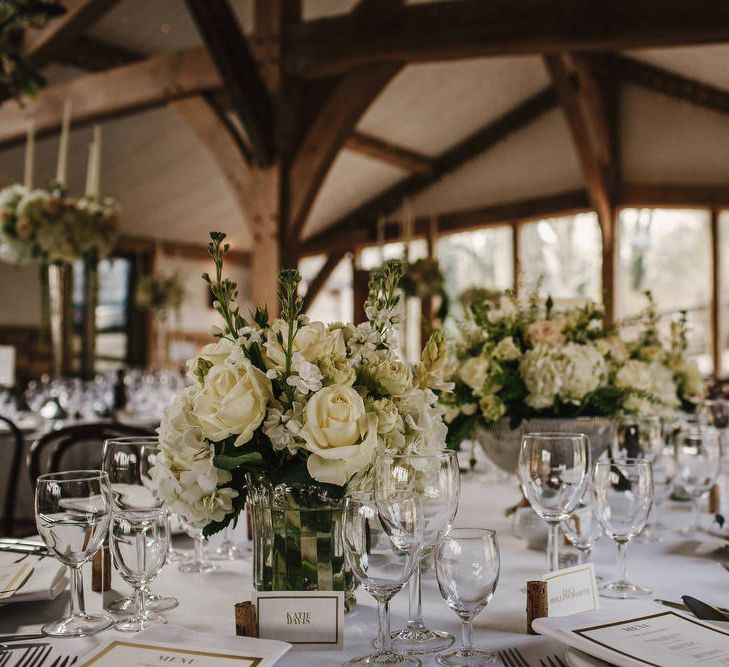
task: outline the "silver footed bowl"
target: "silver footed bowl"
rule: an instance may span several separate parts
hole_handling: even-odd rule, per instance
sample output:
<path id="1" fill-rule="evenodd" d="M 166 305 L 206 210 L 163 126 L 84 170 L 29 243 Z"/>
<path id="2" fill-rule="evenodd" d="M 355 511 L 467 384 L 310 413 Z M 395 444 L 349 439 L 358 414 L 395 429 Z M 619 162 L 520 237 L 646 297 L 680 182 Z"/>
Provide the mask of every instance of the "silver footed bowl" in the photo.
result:
<path id="1" fill-rule="evenodd" d="M 603 452 L 609 449 L 617 434 L 617 427 L 613 420 L 607 417 L 579 417 L 575 418 L 535 418 L 523 420 L 517 429 L 510 429 L 508 418 L 503 418 L 487 426 L 478 426 L 476 430 L 476 438 L 486 455 L 494 464 L 507 473 L 516 473 L 522 436 L 528 433 L 542 432 L 575 433 L 584 433 L 588 438 L 592 461 L 597 460 Z"/>

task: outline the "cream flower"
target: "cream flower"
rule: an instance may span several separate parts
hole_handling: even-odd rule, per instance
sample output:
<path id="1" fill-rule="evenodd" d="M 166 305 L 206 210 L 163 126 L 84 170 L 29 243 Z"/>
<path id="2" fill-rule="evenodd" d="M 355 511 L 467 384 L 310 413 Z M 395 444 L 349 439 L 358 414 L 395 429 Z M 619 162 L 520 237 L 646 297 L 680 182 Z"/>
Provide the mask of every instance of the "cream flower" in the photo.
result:
<path id="1" fill-rule="evenodd" d="M 383 435 L 388 433 L 397 427 L 402 427 L 402 419 L 394 402 L 388 398 L 371 400 L 368 405 L 377 416 L 378 420 L 378 424 L 377 428 L 378 434 Z"/>
<path id="2" fill-rule="evenodd" d="M 528 328 L 526 335 L 527 339 L 533 346 L 542 345 L 550 345 L 555 346 L 563 343 L 563 336 L 557 323 L 551 320 L 543 320 L 532 323 Z"/>
<path id="3" fill-rule="evenodd" d="M 458 373 L 462 381 L 474 391 L 479 396 L 482 391 L 487 378 L 489 367 L 489 360 L 482 356 L 472 357 L 463 362 L 459 368 Z"/>
<path id="4" fill-rule="evenodd" d="M 330 385 L 334 384 L 352 386 L 356 378 L 356 372 L 349 360 L 343 355 L 325 356 L 319 363 L 319 368 L 323 376 L 325 385 Z"/>
<path id="5" fill-rule="evenodd" d="M 203 433 L 209 440 L 216 442 L 236 434 L 235 446 L 239 446 L 249 441 L 265 416 L 268 402 L 272 397 L 272 388 L 270 379 L 246 359 L 237 365 L 227 364 L 212 367 L 205 377 L 203 386 L 193 399 L 193 415 L 199 419 Z"/>
<path id="6" fill-rule="evenodd" d="M 607 368 L 604 357 L 593 345 L 588 344 L 584 345 L 569 343 L 561 349 L 564 364 L 563 366 L 562 383 L 559 394 L 563 400 L 579 404 L 586 395 L 605 385 L 608 377 Z"/>
<path id="7" fill-rule="evenodd" d="M 232 353 L 237 347 L 228 338 L 220 338 L 217 342 L 206 345 L 203 347 L 198 355 L 187 362 L 187 376 L 203 385 L 205 376 L 210 368 L 216 365 L 221 365 L 229 359 Z M 243 350 L 239 350 L 241 354 Z"/>
<path id="8" fill-rule="evenodd" d="M 481 398 L 479 402 L 479 407 L 483 416 L 486 421 L 491 422 L 496 421 L 504 415 L 506 410 L 506 407 L 499 397 L 493 394 L 489 394 Z"/>
<path id="9" fill-rule="evenodd" d="M 701 398 L 704 392 L 702 375 L 697 365 L 692 361 L 681 357 L 671 362 L 670 367 L 674 374 L 680 387 L 682 396 L 688 399 L 695 398 Z"/>
<path id="10" fill-rule="evenodd" d="M 502 361 L 510 361 L 518 359 L 521 354 L 519 347 L 515 343 L 512 337 L 508 336 L 499 342 L 493 352 L 495 359 Z"/>
<path id="11" fill-rule="evenodd" d="M 307 362 L 313 363 L 327 356 L 338 355 L 344 355 L 346 351 L 342 331 L 337 329 L 329 331 L 323 322 L 313 322 L 297 328 L 293 340 L 293 352 L 299 352 Z M 264 361 L 268 368 L 284 368 L 286 361 L 285 347 L 288 341 L 289 326 L 284 320 L 278 319 L 273 322 L 268 331 L 264 345 Z M 277 340 L 280 334 L 283 345 Z"/>
<path id="12" fill-rule="evenodd" d="M 546 409 L 553 405 L 562 385 L 561 366 L 558 352 L 548 345 L 538 345 L 524 355 L 520 364 L 520 372 L 529 393 L 525 402 L 531 407 L 537 410 Z"/>
<path id="13" fill-rule="evenodd" d="M 401 395 L 411 389 L 413 380 L 412 374 L 412 370 L 407 363 L 385 356 L 379 356 L 367 362 L 365 367 L 365 371 L 376 387 L 379 392 L 393 396 Z"/>
<path id="14" fill-rule="evenodd" d="M 626 345 L 619 336 L 609 336 L 611 337 L 600 338 L 595 341 L 595 347 L 614 364 L 620 365 L 625 363 L 628 358 L 628 351 Z"/>
<path id="15" fill-rule="evenodd" d="M 366 414 L 363 399 L 352 387 L 334 385 L 322 389 L 311 397 L 306 405 L 304 426 L 299 435 L 303 438 L 311 454 L 307 460 L 307 467 L 310 474 L 316 481 L 343 486 L 355 474 L 365 468 L 370 463 L 377 444 L 377 418 L 375 414 Z"/>

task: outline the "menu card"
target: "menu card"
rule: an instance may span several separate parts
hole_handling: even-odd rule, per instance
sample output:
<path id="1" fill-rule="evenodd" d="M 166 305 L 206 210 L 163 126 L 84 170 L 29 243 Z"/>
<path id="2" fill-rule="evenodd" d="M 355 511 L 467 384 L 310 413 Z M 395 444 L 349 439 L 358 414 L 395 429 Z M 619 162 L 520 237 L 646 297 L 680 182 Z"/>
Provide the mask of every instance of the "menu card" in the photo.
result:
<path id="1" fill-rule="evenodd" d="M 534 621 L 532 627 L 541 634 L 548 635 L 582 651 L 620 667 L 632 667 L 638 665 L 649 665 L 659 667 L 682 667 L 699 664 L 703 667 L 725 667 L 729 662 L 729 632 L 675 611 L 664 611 L 660 608 L 646 605 L 643 613 L 619 616 L 614 613 L 598 612 L 577 617 L 541 618 Z"/>

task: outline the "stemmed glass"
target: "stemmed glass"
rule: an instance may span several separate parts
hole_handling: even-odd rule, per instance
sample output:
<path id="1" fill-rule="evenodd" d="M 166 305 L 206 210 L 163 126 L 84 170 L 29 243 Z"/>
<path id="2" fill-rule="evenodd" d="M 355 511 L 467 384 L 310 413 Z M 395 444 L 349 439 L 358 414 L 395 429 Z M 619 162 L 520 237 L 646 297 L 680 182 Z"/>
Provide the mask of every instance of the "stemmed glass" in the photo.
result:
<path id="1" fill-rule="evenodd" d="M 231 523 L 222 531 L 222 541 L 218 547 L 215 550 L 213 558 L 217 560 L 242 560 L 245 556 L 245 551 L 243 547 L 235 543 L 233 539 L 233 527 Z"/>
<path id="2" fill-rule="evenodd" d="M 424 557 L 431 553 L 443 533 L 449 526 L 456 514 L 460 495 L 460 475 L 456 452 L 446 450 L 432 454 L 384 456 L 375 465 L 375 497 L 378 505 L 387 505 L 391 497 L 398 497 L 404 493 L 419 496 L 422 506 L 424 533 L 421 561 L 409 585 L 409 619 L 405 628 L 393 633 L 393 645 L 397 651 L 413 654 L 422 654 L 442 651 L 454 642 L 453 634 L 428 628 L 423 621 L 422 608 L 421 580 Z"/>
<path id="3" fill-rule="evenodd" d="M 679 432 L 676 439 L 675 450 L 677 469 L 677 479 L 681 486 L 690 497 L 692 501 L 693 519 L 691 527 L 678 531 L 685 536 L 694 536 L 702 531 L 699 502 L 702 496 L 709 491 L 717 479 L 721 463 L 721 451 L 717 429 L 712 426 L 698 425 L 694 424 L 686 427 Z"/>
<path id="4" fill-rule="evenodd" d="M 114 628 L 121 631 L 139 632 L 158 620 L 147 613 L 146 602 L 150 583 L 158 574 L 165 562 L 170 540 L 169 517 L 163 508 L 135 510 L 114 510 L 112 514 L 110 543 L 115 565 L 123 578 L 133 587 L 135 600 L 133 615 L 116 622 Z"/>
<path id="5" fill-rule="evenodd" d="M 372 494 L 359 494 L 346 499 L 343 514 L 343 537 L 345 558 L 354 576 L 366 591 L 374 597 L 378 604 L 379 632 L 375 643 L 376 649 L 371 655 L 353 659 L 346 665 L 382 665 L 395 664 L 416 667 L 422 664 L 417 658 L 393 652 L 390 633 L 389 602 L 405 585 L 417 568 L 423 536 L 423 524 L 419 497 L 406 497 L 392 498 L 390 504 L 380 512 Z"/>
<path id="6" fill-rule="evenodd" d="M 590 456 L 587 437 L 583 434 L 557 433 L 530 433 L 523 437 L 519 457 L 519 472 L 523 493 L 536 513 L 548 523 L 548 546 L 547 550 L 549 571 L 556 571 L 559 567 L 559 526 L 578 506 L 588 484 Z"/>
<path id="7" fill-rule="evenodd" d="M 178 566 L 179 572 L 190 573 L 202 573 L 215 571 L 218 567 L 207 559 L 204 548 L 206 540 L 203 533 L 203 528 L 188 520 L 183 516 L 184 531 L 192 538 L 194 543 L 194 550 L 192 558 L 182 562 Z"/>
<path id="8" fill-rule="evenodd" d="M 69 616 L 43 626 L 42 631 L 45 635 L 60 637 L 81 637 L 91 635 L 111 627 L 114 619 L 102 614 L 86 614 L 81 571 L 81 566 L 92 558 L 101 546 L 109 530 L 112 502 L 108 474 L 99 470 L 88 470 L 51 473 L 39 476 L 36 483 L 35 504 L 36 525 L 39 533 L 50 552 L 70 569 L 71 611 Z"/>
<path id="9" fill-rule="evenodd" d="M 450 608 L 458 615 L 462 622 L 462 644 L 459 648 L 440 655 L 435 660 L 446 667 L 487 664 L 496 661 L 496 653 L 476 649 L 472 642 L 472 620 L 484 609 L 491 599 L 498 583 L 500 568 L 500 555 L 495 531 L 486 529 L 451 528 L 445 534 L 437 546 L 435 557 L 436 575 L 441 594 Z"/>
<path id="10" fill-rule="evenodd" d="M 616 542 L 618 548 L 617 575 L 616 580 L 600 586 L 600 594 L 606 597 L 625 599 L 641 598 L 651 596 L 650 589 L 631 583 L 626 579 L 627 565 L 627 545 L 645 526 L 653 499 L 653 480 L 651 463 L 644 459 L 627 459 L 619 461 L 602 460 L 595 463 L 593 491 L 596 515 L 607 535 Z"/>
<path id="11" fill-rule="evenodd" d="M 105 440 L 102 452 L 102 468 L 109 476 L 112 492 L 114 509 L 120 511 L 160 509 L 163 504 L 154 491 L 154 485 L 149 473 L 150 469 L 155 465 L 158 452 L 158 438 L 154 436 L 131 436 Z M 146 582 L 142 585 L 142 591 L 145 596 L 145 608 L 151 622 L 166 623 L 164 617 L 150 614 L 173 609 L 179 605 L 175 597 L 163 597 L 149 592 Z M 122 613 L 134 613 L 136 609 L 135 597 L 125 597 L 114 601 L 106 607 L 110 611 Z"/>
<path id="12" fill-rule="evenodd" d="M 578 550 L 579 557 L 578 564 L 581 565 L 588 561 L 591 550 L 594 545 L 603 536 L 603 529 L 595 515 L 591 504 L 584 504 L 579 507 L 560 524 L 568 541 Z M 589 500 L 587 493 L 584 499 Z"/>

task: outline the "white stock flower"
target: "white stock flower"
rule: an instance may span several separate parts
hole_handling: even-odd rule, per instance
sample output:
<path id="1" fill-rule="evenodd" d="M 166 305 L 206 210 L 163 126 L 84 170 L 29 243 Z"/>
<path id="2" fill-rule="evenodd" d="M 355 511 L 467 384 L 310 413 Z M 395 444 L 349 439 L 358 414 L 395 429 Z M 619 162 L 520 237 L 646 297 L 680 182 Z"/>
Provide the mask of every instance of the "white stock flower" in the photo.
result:
<path id="1" fill-rule="evenodd" d="M 311 392 L 315 392 L 322 388 L 322 374 L 317 366 L 305 360 L 303 356 L 296 351 L 293 355 L 291 365 L 293 374 L 286 378 L 286 383 L 305 395 Z"/>
<path id="2" fill-rule="evenodd" d="M 559 391 L 559 395 L 563 400 L 579 404 L 586 395 L 605 385 L 608 379 L 607 368 L 604 357 L 593 345 L 582 345 L 574 343 L 570 343 L 561 348 L 563 361 L 562 384 Z"/>
<path id="3" fill-rule="evenodd" d="M 305 424 L 299 435 L 306 442 L 306 447 L 311 453 L 307 460 L 307 467 L 310 474 L 316 481 L 344 486 L 354 474 L 369 466 L 377 444 L 377 418 L 375 414 L 366 414 L 363 399 L 353 388 L 340 385 L 333 385 L 322 389 L 310 398 L 305 408 Z"/>
<path id="4" fill-rule="evenodd" d="M 269 438 L 275 450 L 281 451 L 288 448 L 291 452 L 295 451 L 298 447 L 295 437 L 299 434 L 302 428 L 303 412 L 303 406 L 300 402 L 295 401 L 294 406 L 285 412 L 281 410 L 282 406 L 276 407 L 270 407 L 263 425 L 263 431 Z"/>
<path id="5" fill-rule="evenodd" d="M 249 441 L 265 416 L 268 402 L 272 397 L 272 388 L 270 379 L 249 361 L 244 359 L 237 365 L 227 363 L 219 366 L 213 366 L 206 375 L 203 386 L 193 397 L 193 415 L 198 418 L 204 435 L 214 443 L 233 435 L 237 435 L 234 445 L 239 446 Z"/>
<path id="6" fill-rule="evenodd" d="M 525 402 L 531 407 L 537 410 L 545 409 L 551 407 L 560 391 L 562 382 L 559 352 L 550 346 L 544 345 L 539 345 L 526 352 L 520 363 L 520 373 L 529 393 Z"/>

